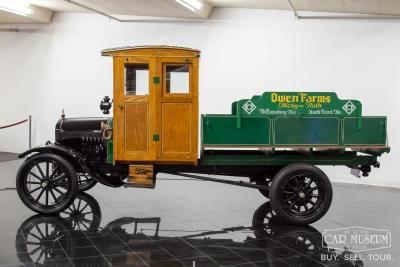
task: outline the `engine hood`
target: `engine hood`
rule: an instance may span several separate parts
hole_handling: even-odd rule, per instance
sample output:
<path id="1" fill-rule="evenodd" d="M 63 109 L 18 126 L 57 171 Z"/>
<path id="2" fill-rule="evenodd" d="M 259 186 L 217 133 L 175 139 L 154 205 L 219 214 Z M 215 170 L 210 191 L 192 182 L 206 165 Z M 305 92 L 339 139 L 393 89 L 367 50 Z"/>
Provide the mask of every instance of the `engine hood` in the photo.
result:
<path id="1" fill-rule="evenodd" d="M 99 117 L 97 118 L 74 118 L 62 119 L 58 120 L 57 124 L 56 125 L 56 130 L 67 131 L 67 132 L 71 132 L 102 131 L 101 127 L 102 123 L 107 123 L 109 120 L 109 118 Z"/>
<path id="2" fill-rule="evenodd" d="M 103 138 L 103 131 L 102 127 L 110 127 L 112 120 L 111 118 L 102 117 L 98 118 L 66 118 L 58 120 L 55 129 L 55 140 L 57 144 L 70 148 L 85 155 L 90 159 L 105 160 L 106 154 L 106 142 Z"/>
<path id="3" fill-rule="evenodd" d="M 112 123 L 112 118 L 101 117 L 99 118 L 76 118 L 60 119 L 57 123 L 55 129 L 55 140 L 57 143 L 72 147 L 79 146 L 80 142 L 86 140 L 100 142 L 102 141 L 102 124 Z"/>

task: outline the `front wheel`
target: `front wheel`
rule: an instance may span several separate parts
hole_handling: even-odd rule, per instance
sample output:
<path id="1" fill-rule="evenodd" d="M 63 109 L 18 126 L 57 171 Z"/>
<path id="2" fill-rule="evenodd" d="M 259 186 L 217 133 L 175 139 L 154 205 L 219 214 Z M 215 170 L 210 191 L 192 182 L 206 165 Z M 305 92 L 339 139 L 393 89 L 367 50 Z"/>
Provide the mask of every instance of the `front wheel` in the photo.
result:
<path id="1" fill-rule="evenodd" d="M 22 165 L 17 173 L 16 184 L 17 191 L 20 198 L 27 207 L 36 212 L 43 214 L 55 214 L 60 212 L 67 208 L 74 200 L 78 191 L 78 180 L 73 166 L 64 158 L 56 154 L 44 153 L 35 155 L 27 159 Z"/>
<path id="2" fill-rule="evenodd" d="M 272 181 L 269 194 L 272 208 L 277 214 L 280 219 L 287 223 L 300 224 L 310 224 L 320 219 L 328 210 L 332 201 L 332 187 L 328 178 L 324 172 L 318 168 L 312 165 L 299 163 L 290 165 L 284 168 L 278 172 Z"/>

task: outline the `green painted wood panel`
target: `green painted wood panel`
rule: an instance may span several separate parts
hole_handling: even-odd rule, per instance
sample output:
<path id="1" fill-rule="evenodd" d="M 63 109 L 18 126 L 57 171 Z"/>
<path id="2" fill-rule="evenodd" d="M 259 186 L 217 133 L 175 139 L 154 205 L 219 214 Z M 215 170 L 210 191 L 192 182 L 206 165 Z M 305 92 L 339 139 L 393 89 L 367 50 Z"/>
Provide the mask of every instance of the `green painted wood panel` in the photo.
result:
<path id="1" fill-rule="evenodd" d="M 270 145 L 270 119 L 266 118 L 254 118 L 250 117 L 242 118 L 242 127 L 238 129 L 237 126 L 237 120 L 236 116 L 226 115 L 206 115 L 202 117 L 202 136 L 204 145 Z"/>
<path id="2" fill-rule="evenodd" d="M 326 117 L 324 118 L 318 117 L 320 118 L 305 117 L 301 118 L 291 117 L 283 117 L 275 119 L 275 124 L 274 139 L 275 145 L 339 145 L 339 119 Z"/>
<path id="3" fill-rule="evenodd" d="M 261 146 L 303 146 L 316 145 L 373 146 L 386 146 L 386 117 L 362 117 L 362 126 L 361 130 L 358 129 L 357 118 L 346 118 L 342 119 L 325 117 L 279 117 L 274 119 L 255 117 L 241 117 L 242 122 L 240 128 L 237 127 L 237 117 L 230 115 L 204 115 L 202 118 L 202 144 L 204 145 Z"/>
<path id="4" fill-rule="evenodd" d="M 343 145 L 373 145 L 382 146 L 386 145 L 386 117 L 362 117 L 362 126 L 363 126 L 361 130 L 357 129 L 357 118 L 345 118 L 343 125 Z"/>

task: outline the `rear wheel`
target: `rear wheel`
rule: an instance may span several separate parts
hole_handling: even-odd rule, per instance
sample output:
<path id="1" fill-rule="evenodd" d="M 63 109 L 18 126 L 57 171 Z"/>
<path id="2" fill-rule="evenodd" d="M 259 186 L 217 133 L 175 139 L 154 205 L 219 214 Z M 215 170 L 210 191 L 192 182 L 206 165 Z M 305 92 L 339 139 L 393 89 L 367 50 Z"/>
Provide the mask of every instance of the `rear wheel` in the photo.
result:
<path id="1" fill-rule="evenodd" d="M 284 168 L 276 174 L 271 184 L 270 193 L 271 206 L 277 214 L 279 218 L 285 222 L 297 224 L 310 224 L 320 219 L 328 210 L 332 201 L 332 189 L 330 181 L 324 172 L 317 167 L 307 164 L 293 164 Z"/>
<path id="2" fill-rule="evenodd" d="M 68 207 L 74 200 L 78 191 L 78 180 L 73 166 L 64 158 L 56 154 L 45 153 L 35 155 L 27 159 L 22 165 L 17 173 L 16 184 L 17 191 L 20 198 L 27 207 L 36 212 L 44 214 L 56 214 Z"/>

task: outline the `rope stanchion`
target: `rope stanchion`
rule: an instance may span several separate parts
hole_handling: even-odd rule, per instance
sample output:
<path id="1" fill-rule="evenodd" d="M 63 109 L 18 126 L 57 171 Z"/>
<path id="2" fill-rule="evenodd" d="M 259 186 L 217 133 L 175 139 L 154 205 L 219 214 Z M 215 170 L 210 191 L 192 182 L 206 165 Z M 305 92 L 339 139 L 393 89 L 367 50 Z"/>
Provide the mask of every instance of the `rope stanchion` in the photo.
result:
<path id="1" fill-rule="evenodd" d="M 24 123 L 28 121 L 28 119 L 27 119 L 20 121 L 9 125 L 1 126 L 0 125 L 0 129 L 3 129 L 11 127 Z"/>
<path id="2" fill-rule="evenodd" d="M 9 128 L 15 126 L 22 124 L 26 122 L 28 122 L 29 132 L 28 140 L 29 144 L 29 149 L 33 148 L 32 147 L 32 117 L 30 114 L 28 118 L 18 122 L 11 124 L 3 126 L 0 126 L 0 130 L 3 129 Z"/>

